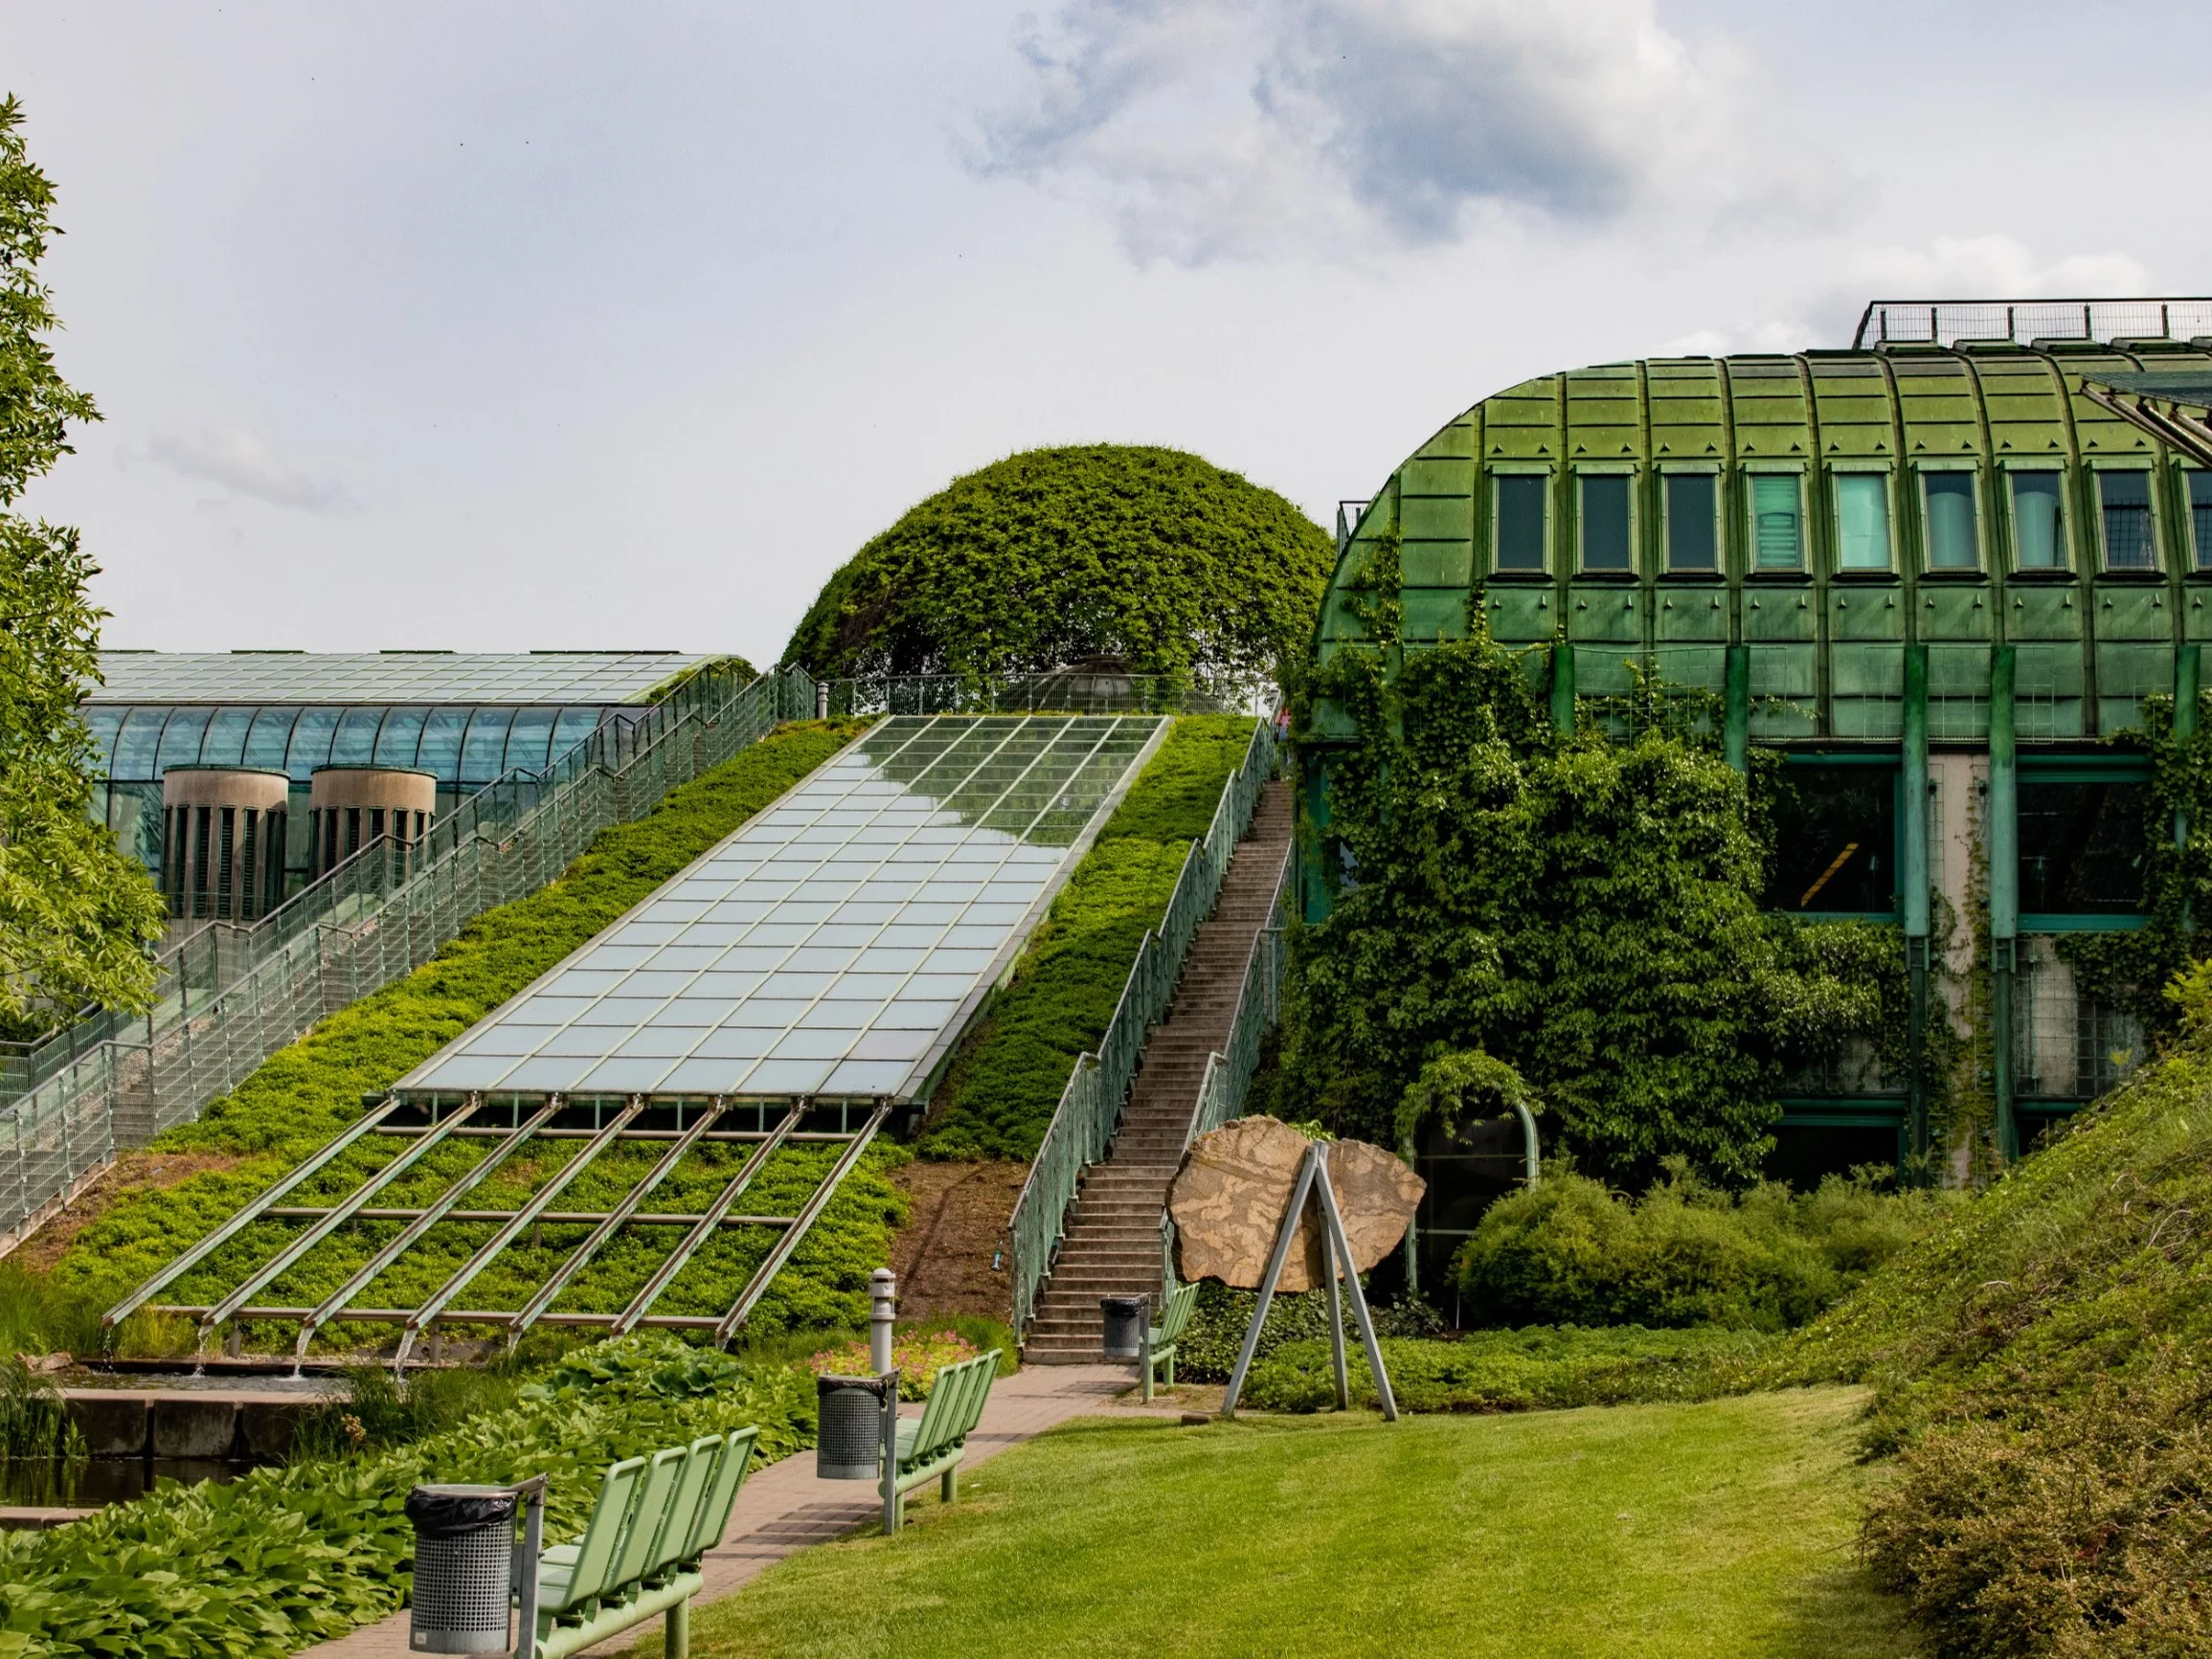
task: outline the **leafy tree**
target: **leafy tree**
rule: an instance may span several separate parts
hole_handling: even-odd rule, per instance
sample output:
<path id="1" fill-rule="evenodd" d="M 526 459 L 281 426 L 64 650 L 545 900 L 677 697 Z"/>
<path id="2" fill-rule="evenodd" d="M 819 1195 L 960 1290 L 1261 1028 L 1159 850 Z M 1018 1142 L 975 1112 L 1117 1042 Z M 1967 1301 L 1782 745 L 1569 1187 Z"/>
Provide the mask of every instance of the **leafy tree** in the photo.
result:
<path id="1" fill-rule="evenodd" d="M 1641 1186 L 1671 1154 L 1730 1182 L 1756 1177 L 1785 1065 L 1882 1027 L 1885 995 L 1902 996 L 1904 955 L 1893 931 L 1853 924 L 1808 925 L 1760 911 L 1761 851 L 1748 824 L 1744 781 L 1711 751 L 1660 729 L 1619 743 L 1591 729 L 1568 742 L 1554 737 L 1517 660 L 1481 635 L 1411 654 L 1392 671 L 1373 653 L 1341 653 L 1302 693 L 1327 695 L 1357 723 L 1358 743 L 1327 754 L 1330 816 L 1324 851 L 1343 874 L 1332 915 L 1298 937 L 1286 1016 L 1285 1087 L 1344 1131 L 1391 1143 L 1401 1107 L 1418 1117 L 1437 1094 L 1507 1096 L 1521 1087 L 1543 1100 L 1551 1140 L 1590 1174 Z"/>
<path id="2" fill-rule="evenodd" d="M 824 676 L 946 673 L 971 680 L 1114 659 L 1135 673 L 1253 678 L 1271 673 L 1304 648 L 1335 556 L 1329 536 L 1283 498 L 1189 454 L 1153 447 L 1093 445 L 1026 451 L 967 475 L 913 508 L 833 574 L 797 629 L 784 657 Z"/>
<path id="3" fill-rule="evenodd" d="M 90 605 L 85 586 L 96 570 L 74 531 L 9 511 L 30 482 L 69 451 L 68 425 L 99 418 L 91 398 L 64 383 L 42 338 L 59 325 L 36 269 L 52 236 L 53 186 L 26 155 L 19 103 L 0 100 L 0 1035 L 18 1039 L 56 1026 L 88 1002 L 139 1007 L 152 993 L 154 973 L 143 946 L 160 932 L 164 905 L 144 872 L 89 816 L 94 749 L 79 709 L 86 684 L 97 680 L 100 612 Z"/>

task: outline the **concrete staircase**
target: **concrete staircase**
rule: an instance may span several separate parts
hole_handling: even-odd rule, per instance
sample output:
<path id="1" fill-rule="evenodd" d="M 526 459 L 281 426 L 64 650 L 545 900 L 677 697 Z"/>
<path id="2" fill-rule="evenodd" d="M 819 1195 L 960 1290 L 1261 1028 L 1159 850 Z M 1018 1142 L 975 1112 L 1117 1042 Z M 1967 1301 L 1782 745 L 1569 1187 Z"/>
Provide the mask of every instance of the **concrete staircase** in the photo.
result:
<path id="1" fill-rule="evenodd" d="M 1226 1048 L 1253 938 L 1269 918 L 1280 866 L 1293 836 L 1290 786 L 1277 780 L 1264 786 L 1247 833 L 1234 848 L 1213 913 L 1198 929 L 1166 1017 L 1145 1045 L 1122 1121 L 1106 1159 L 1088 1172 L 1058 1258 L 1022 1347 L 1028 1363 L 1096 1363 L 1101 1354 L 1101 1296 L 1150 1294 L 1157 1309 L 1162 1290 L 1160 1220 L 1181 1156 L 1210 1051 Z"/>

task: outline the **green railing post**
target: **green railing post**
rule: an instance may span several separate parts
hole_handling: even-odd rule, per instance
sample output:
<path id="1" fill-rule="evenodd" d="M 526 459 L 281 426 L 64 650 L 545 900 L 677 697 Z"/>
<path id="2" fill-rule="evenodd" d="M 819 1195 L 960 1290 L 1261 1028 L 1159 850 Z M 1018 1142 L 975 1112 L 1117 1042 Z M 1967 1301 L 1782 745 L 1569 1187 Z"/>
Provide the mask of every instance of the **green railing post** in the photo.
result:
<path id="1" fill-rule="evenodd" d="M 1989 777 L 1986 834 L 1992 968 L 1993 1084 L 1995 1096 L 1997 1155 L 2006 1163 L 2018 1157 L 2019 1144 L 2014 1107 L 2013 1000 L 2019 925 L 2018 887 L 2019 866 L 2015 706 L 2016 654 L 2013 645 L 1993 648 L 1990 720 Z"/>
<path id="2" fill-rule="evenodd" d="M 1564 738 L 1573 735 L 1575 722 L 1575 670 L 1572 644 L 1560 639 L 1551 646 L 1550 722 L 1555 733 Z"/>
<path id="3" fill-rule="evenodd" d="M 1748 774 L 1749 697 L 1749 646 L 1734 643 L 1725 649 L 1724 757 L 1727 763 L 1740 773 Z"/>

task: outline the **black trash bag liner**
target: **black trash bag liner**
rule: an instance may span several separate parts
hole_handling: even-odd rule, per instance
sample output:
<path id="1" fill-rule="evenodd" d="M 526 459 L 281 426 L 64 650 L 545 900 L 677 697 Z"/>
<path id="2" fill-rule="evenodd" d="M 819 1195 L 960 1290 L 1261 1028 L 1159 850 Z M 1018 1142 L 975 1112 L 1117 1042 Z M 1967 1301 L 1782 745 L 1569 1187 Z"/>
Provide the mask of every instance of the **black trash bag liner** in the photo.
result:
<path id="1" fill-rule="evenodd" d="M 405 1499 L 404 1512 L 419 1537 L 445 1538 L 467 1536 L 503 1524 L 511 1527 L 518 1500 L 515 1492 L 474 1492 L 431 1487 L 416 1487 Z"/>
<path id="2" fill-rule="evenodd" d="M 818 1402 L 834 1393 L 848 1389 L 864 1391 L 881 1401 L 886 1385 L 885 1379 L 875 1376 L 845 1376 L 830 1374 L 822 1374 L 817 1376 Z"/>

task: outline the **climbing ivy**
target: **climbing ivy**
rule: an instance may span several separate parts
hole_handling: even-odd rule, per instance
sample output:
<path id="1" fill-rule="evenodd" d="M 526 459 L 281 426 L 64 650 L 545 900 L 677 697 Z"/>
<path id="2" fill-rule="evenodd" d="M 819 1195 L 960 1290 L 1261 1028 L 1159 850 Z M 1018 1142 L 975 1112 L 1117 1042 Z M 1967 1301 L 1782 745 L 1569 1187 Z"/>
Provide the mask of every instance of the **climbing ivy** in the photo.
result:
<path id="1" fill-rule="evenodd" d="M 1802 923 L 1759 909 L 1763 861 L 1743 778 L 1680 721 L 1658 720 L 1620 739 L 1589 723 L 1571 738 L 1554 733 L 1518 658 L 1492 642 L 1474 615 L 1470 638 L 1404 653 L 1342 652 L 1297 687 L 1301 730 L 1310 736 L 1317 703 L 1325 697 L 1355 725 L 1357 742 L 1326 752 L 1329 814 L 1323 854 L 1337 875 L 1332 914 L 1296 935 L 1286 1011 L 1283 1090 L 1343 1132 L 1389 1141 L 1397 1105 L 1427 1065 L 1456 1051 L 1480 1050 L 1513 1067 L 1546 1107 L 1551 1139 L 1588 1173 L 1640 1187 L 1672 1154 L 1728 1182 L 1757 1176 L 1787 1065 L 1831 1054 L 1849 1038 L 1904 1030 L 1905 972 L 1897 930 L 1860 923 Z"/>

